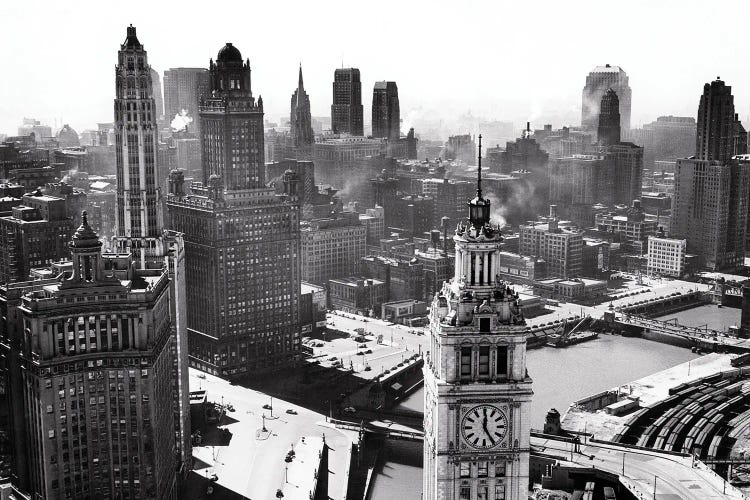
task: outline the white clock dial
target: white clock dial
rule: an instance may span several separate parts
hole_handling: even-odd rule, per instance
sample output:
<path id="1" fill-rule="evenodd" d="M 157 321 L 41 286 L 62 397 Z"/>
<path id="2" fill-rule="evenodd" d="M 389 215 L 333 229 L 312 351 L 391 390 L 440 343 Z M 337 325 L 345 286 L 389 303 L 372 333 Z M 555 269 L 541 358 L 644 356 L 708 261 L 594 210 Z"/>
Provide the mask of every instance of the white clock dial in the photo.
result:
<path id="1" fill-rule="evenodd" d="M 502 441 L 506 434 L 508 425 L 506 416 L 504 412 L 498 408 L 492 405 L 479 405 L 470 409 L 464 416 L 461 422 L 461 433 L 465 442 L 474 448 L 483 449 L 487 449 L 497 446 Z"/>

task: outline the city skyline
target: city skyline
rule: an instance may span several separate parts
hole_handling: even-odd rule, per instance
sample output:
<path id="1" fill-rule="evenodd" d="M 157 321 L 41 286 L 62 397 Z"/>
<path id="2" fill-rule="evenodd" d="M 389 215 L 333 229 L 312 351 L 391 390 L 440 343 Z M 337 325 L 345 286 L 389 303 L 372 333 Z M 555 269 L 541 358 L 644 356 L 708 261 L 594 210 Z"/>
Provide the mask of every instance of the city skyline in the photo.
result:
<path id="1" fill-rule="evenodd" d="M 24 116 L 35 117 L 57 128 L 68 122 L 76 131 L 94 127 L 96 123 L 109 121 L 112 102 L 105 89 L 111 87 L 114 76 L 106 47 L 119 43 L 122 21 L 136 25 L 145 38 L 151 66 L 161 74 L 169 68 L 203 66 L 215 48 L 229 40 L 241 47 L 258 73 L 255 92 L 265 98 L 267 119 L 274 122 L 287 115 L 288 93 L 294 89 L 300 60 L 307 70 L 306 85 L 314 116 L 330 115 L 332 72 L 343 65 L 361 69 L 365 108 L 369 108 L 371 89 L 377 80 L 395 80 L 399 85 L 404 134 L 413 123 L 443 119 L 446 127 L 456 126 L 455 117 L 469 113 L 478 118 L 513 121 L 518 129 L 528 119 L 534 124 L 577 125 L 580 120 L 580 93 L 587 75 L 596 65 L 620 65 L 629 75 L 633 92 L 633 126 L 643 125 L 661 115 L 694 116 L 697 101 L 694 89 L 719 76 L 736 90 L 736 107 L 741 119 L 746 119 L 750 110 L 750 94 L 742 92 L 750 86 L 750 75 L 732 60 L 747 41 L 738 30 L 722 32 L 721 50 L 712 51 L 697 38 L 675 37 L 677 31 L 694 32 L 720 14 L 721 8 L 705 12 L 698 2 L 667 2 L 653 8 L 642 1 L 617 12 L 618 22 L 608 26 L 615 14 L 593 2 L 576 2 L 578 18 L 563 26 L 554 21 L 561 6 L 545 3 L 545 17 L 515 4 L 478 3 L 462 11 L 442 3 L 431 9 L 424 4 L 398 6 L 401 15 L 392 17 L 390 30 L 398 35 L 372 45 L 375 29 L 355 20 L 365 18 L 365 7 L 354 6 L 353 11 L 339 18 L 340 29 L 335 34 L 316 28 L 314 5 L 299 4 L 295 8 L 301 15 L 289 20 L 282 5 L 262 5 L 247 13 L 264 20 L 247 31 L 242 23 L 246 16 L 235 16 L 220 30 L 202 24 L 198 11 L 183 3 L 178 11 L 171 6 L 149 5 L 149 9 L 132 9 L 130 18 L 124 20 L 86 15 L 86 4 L 75 10 L 50 4 L 42 17 L 13 6 L 0 7 L 3 17 L 16 19 L 0 36 L 7 45 L 24 38 L 26 51 L 6 51 L 0 58 L 8 73 L 0 88 L 6 99 L 0 105 L 0 131 L 12 135 Z M 76 78 L 48 79 L 47 74 L 70 74 L 67 58 L 50 58 L 43 67 L 28 64 L 27 52 L 48 50 L 41 41 L 65 38 L 68 46 L 85 47 L 89 82 L 81 86 Z M 423 26 L 438 26 L 447 19 L 464 30 L 450 37 L 451 26 L 425 37 Z M 732 0 L 721 2 L 737 14 L 750 8 Z M 670 60 L 651 56 L 657 47 L 669 48 Z M 680 25 L 672 24 L 672 7 L 680 6 Z M 285 31 L 297 33 L 304 44 L 290 41 Z M 273 20 L 283 18 L 288 25 L 282 31 Z M 638 26 L 638 36 L 630 36 L 627 26 Z M 347 39 L 346 49 L 335 48 L 341 39 Z M 588 46 L 590 40 L 607 40 L 611 42 Z M 365 116 L 365 131 L 370 132 L 369 116 Z M 503 28 L 495 37 L 497 21 Z M 553 46 L 558 57 L 548 56 Z M 328 10 L 340 12 L 335 3 Z M 503 64 L 487 64 L 494 58 Z"/>

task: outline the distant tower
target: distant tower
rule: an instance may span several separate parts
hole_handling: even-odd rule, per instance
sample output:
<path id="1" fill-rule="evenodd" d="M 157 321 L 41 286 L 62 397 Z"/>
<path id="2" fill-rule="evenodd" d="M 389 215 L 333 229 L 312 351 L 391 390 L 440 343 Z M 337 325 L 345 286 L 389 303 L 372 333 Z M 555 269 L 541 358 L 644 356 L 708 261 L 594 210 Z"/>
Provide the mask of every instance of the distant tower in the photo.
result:
<path id="1" fill-rule="evenodd" d="M 309 96 L 304 89 L 303 82 L 302 69 L 300 64 L 298 80 L 298 86 L 292 96 L 291 101 L 290 122 L 291 134 L 294 147 L 298 148 L 312 145 L 314 142 Z"/>
<path id="2" fill-rule="evenodd" d="M 481 186 L 481 162 L 480 158 L 476 197 L 469 202 L 470 219 L 459 222 L 454 238 L 456 255 L 454 278 L 435 295 L 430 312 L 431 347 L 424 366 L 424 462 L 422 499 L 427 500 L 450 499 L 476 500 L 494 498 L 513 500 L 526 500 L 529 482 L 531 380 L 526 371 L 526 324 L 518 304 L 518 294 L 506 283 L 498 280 L 502 236 L 497 226 L 490 223 L 490 200 L 483 197 Z"/>
<path id="3" fill-rule="evenodd" d="M 333 103 L 331 107 L 331 123 L 333 132 L 337 134 L 346 133 L 356 136 L 363 136 L 363 107 L 361 103 L 361 92 L 360 71 L 356 68 L 341 68 L 335 70 L 333 86 Z"/>
<path id="4" fill-rule="evenodd" d="M 619 144 L 621 139 L 620 113 L 619 110 L 619 99 L 615 91 L 609 88 L 602 98 L 599 112 L 598 131 L 598 139 L 600 146 L 607 146 Z"/>
<path id="5" fill-rule="evenodd" d="M 204 184 L 208 186 L 208 179 L 213 173 L 221 177 L 227 190 L 239 190 L 259 188 L 265 186 L 263 110 L 262 98 L 254 99 L 251 88 L 251 72 L 249 60 L 243 62 L 240 51 L 229 42 L 218 53 L 216 62 L 210 60 L 210 94 L 201 98 L 200 111 L 202 156 L 204 167 Z"/>
<path id="6" fill-rule="evenodd" d="M 607 64 L 603 66 L 598 66 L 587 76 L 585 85 L 582 92 L 582 112 L 581 125 L 585 130 L 596 131 L 598 124 L 599 108 L 602 98 L 608 89 L 613 89 L 619 98 L 620 106 L 620 123 L 622 131 L 629 131 L 631 124 L 631 90 L 628 77 L 624 70 L 618 66 L 611 66 Z"/>
<path id="7" fill-rule="evenodd" d="M 129 238 L 155 238 L 161 235 L 162 223 L 160 181 L 157 177 L 157 148 L 158 142 L 157 111 L 152 89 L 151 69 L 148 64 L 146 51 L 136 36 L 136 28 L 131 25 L 127 29 L 127 37 L 118 54 L 116 73 L 115 124 L 117 179 L 117 236 Z"/>
<path id="8" fill-rule="evenodd" d="M 373 137 L 395 140 L 399 139 L 400 135 L 400 111 L 398 93 L 396 82 L 388 81 L 380 81 L 375 83 L 373 91 L 372 106 L 372 133 Z"/>
<path id="9" fill-rule="evenodd" d="M 717 79 L 704 85 L 704 89 L 699 104 L 697 123 L 696 146 L 696 158 L 702 160 L 714 160 L 723 162 L 731 158 L 733 151 L 733 144 L 735 117 L 735 113 L 731 86 L 726 85 L 718 76 Z"/>

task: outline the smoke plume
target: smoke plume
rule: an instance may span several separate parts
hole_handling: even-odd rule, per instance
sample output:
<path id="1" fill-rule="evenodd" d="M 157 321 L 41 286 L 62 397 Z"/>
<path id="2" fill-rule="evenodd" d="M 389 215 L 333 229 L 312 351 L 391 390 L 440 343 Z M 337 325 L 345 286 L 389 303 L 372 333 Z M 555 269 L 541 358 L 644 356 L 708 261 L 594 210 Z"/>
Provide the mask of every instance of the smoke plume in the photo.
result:
<path id="1" fill-rule="evenodd" d="M 189 116 L 187 110 L 183 109 L 178 113 L 176 114 L 174 118 L 171 122 L 170 126 L 173 132 L 177 132 L 181 131 L 186 130 L 189 124 L 193 122 L 193 118 Z"/>

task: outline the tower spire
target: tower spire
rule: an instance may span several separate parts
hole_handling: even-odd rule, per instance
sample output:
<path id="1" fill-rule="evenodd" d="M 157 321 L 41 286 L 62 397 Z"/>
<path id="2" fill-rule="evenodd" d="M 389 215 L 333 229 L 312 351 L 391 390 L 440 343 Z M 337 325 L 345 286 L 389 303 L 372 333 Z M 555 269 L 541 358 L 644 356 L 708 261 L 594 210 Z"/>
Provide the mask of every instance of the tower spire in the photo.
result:
<path id="1" fill-rule="evenodd" d="M 301 60 L 300 62 L 299 69 L 298 84 L 298 88 L 301 89 L 303 88 L 303 78 L 302 73 Z"/>
<path id="2" fill-rule="evenodd" d="M 479 134 L 478 157 L 478 167 L 477 190 L 477 199 L 482 201 L 481 176 L 481 163 L 482 157 L 481 153 L 482 147 L 482 136 L 483 135 Z"/>

